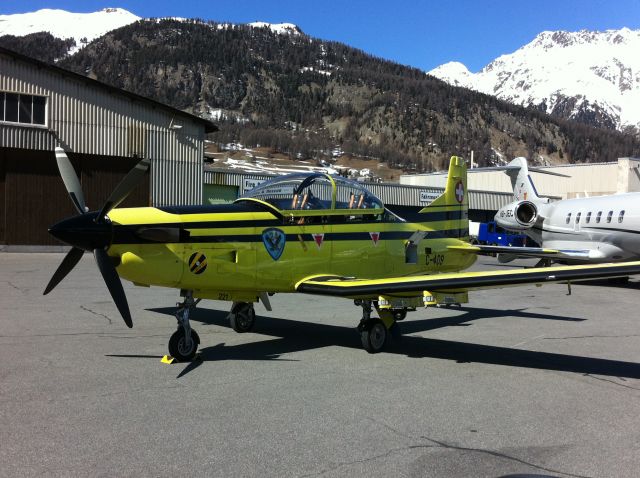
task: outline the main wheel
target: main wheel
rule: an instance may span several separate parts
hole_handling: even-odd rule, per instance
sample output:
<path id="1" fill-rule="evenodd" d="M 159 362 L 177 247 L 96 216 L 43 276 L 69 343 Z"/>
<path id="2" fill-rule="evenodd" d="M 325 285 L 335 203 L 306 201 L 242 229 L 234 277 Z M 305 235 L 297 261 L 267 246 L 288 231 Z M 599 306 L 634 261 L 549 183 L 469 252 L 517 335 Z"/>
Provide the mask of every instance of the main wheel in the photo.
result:
<path id="1" fill-rule="evenodd" d="M 405 319 L 407 315 L 407 309 L 402 308 L 404 309 L 393 309 L 392 311 L 393 317 L 395 321 L 401 321 Z"/>
<path id="2" fill-rule="evenodd" d="M 380 319 L 375 318 L 370 320 L 362 327 L 360 332 L 362 344 L 365 350 L 370 354 L 377 353 L 383 350 L 388 338 L 388 332 L 386 327 Z"/>
<path id="3" fill-rule="evenodd" d="M 201 340 L 195 330 L 191 329 L 191 340 L 190 344 L 186 344 L 184 328 L 180 326 L 174 334 L 170 338 L 168 348 L 169 346 L 169 354 L 181 362 L 191 361 L 195 356 L 197 350 Z"/>
<path id="4" fill-rule="evenodd" d="M 255 310 L 252 304 L 244 303 L 240 303 L 234 307 L 230 315 L 230 325 L 233 330 L 239 333 L 245 333 L 251 331 L 255 323 Z"/>

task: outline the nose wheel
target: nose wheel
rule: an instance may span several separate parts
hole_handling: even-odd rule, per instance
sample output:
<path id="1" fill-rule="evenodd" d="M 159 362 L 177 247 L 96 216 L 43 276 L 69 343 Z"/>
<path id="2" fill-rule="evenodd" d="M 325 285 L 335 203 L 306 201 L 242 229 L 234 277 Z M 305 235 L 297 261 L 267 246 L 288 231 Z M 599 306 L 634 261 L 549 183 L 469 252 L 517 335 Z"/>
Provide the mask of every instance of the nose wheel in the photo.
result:
<path id="1" fill-rule="evenodd" d="M 177 360 L 181 362 L 191 361 L 195 356 L 200 343 L 200 339 L 196 331 L 191 328 L 189 318 L 191 310 L 199 303 L 200 299 L 194 300 L 192 291 L 186 291 L 184 294 L 184 301 L 177 304 L 178 308 L 175 315 L 178 322 L 178 328 L 170 338 L 168 346 L 170 355 Z"/>
<path id="2" fill-rule="evenodd" d="M 192 361 L 195 356 L 200 343 L 200 339 L 196 331 L 192 329 L 190 332 L 190 337 L 188 340 L 183 327 L 179 326 L 178 328 L 170 338 L 168 346 L 170 355 L 180 362 Z"/>

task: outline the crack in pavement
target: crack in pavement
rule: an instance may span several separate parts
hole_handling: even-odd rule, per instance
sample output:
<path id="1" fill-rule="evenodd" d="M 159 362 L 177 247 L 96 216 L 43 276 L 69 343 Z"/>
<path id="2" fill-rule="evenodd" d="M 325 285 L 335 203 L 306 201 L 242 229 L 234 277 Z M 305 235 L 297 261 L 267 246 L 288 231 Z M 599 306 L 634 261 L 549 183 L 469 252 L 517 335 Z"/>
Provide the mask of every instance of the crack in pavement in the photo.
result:
<path id="1" fill-rule="evenodd" d="M 602 377 L 598 377 L 594 375 L 590 374 L 586 374 L 583 376 L 588 377 L 597 380 L 609 383 L 625 388 L 635 390 L 640 390 L 640 388 L 627 385 L 608 379 Z"/>
<path id="2" fill-rule="evenodd" d="M 340 462 L 316 472 L 300 475 L 299 478 L 305 478 L 313 476 L 321 476 L 347 466 L 357 464 L 361 464 L 373 461 L 406 451 L 421 449 L 443 449 L 466 452 L 474 452 L 489 455 L 506 460 L 516 462 L 544 472 L 576 478 L 593 478 L 587 475 L 580 475 L 549 468 L 524 460 L 520 458 L 496 451 L 486 449 L 458 446 L 450 444 L 430 438 L 426 436 L 421 436 L 417 438 L 401 432 L 382 422 L 369 417 L 364 417 L 374 423 L 381 426 L 396 435 L 411 440 L 427 440 L 430 444 L 409 444 L 405 446 L 390 449 L 383 453 L 360 459 L 344 462 Z"/>
<path id="3" fill-rule="evenodd" d="M 443 449 L 467 452 L 472 452 L 485 454 L 526 465 L 541 471 L 562 475 L 574 478 L 592 478 L 587 475 L 580 475 L 549 468 L 529 462 L 520 458 L 496 451 L 479 448 L 465 447 L 453 445 L 430 438 L 422 435 L 419 439 L 430 441 L 430 444 L 410 444 L 406 446 L 390 449 L 383 453 L 361 459 L 338 463 L 333 466 L 324 469 L 314 473 L 300 475 L 299 478 L 315 476 L 320 476 L 350 465 L 366 463 L 390 456 L 401 452 L 419 449 Z M 390 431 L 399 436 L 415 440 L 416 439 L 400 432 L 389 426 L 376 420 L 366 417 L 375 423 L 383 426 Z"/>
<path id="4" fill-rule="evenodd" d="M 495 451 L 479 448 L 463 447 L 449 444 L 424 436 L 420 437 L 438 446 L 430 445 L 416 445 L 411 448 L 442 448 L 459 451 L 468 451 L 486 454 L 523 464 L 546 472 L 564 475 L 575 478 L 593 478 L 586 475 L 580 475 L 569 473 L 535 464 L 516 457 Z"/>
<path id="5" fill-rule="evenodd" d="M 556 337 L 545 337 L 544 340 L 560 340 L 577 339 L 600 338 L 625 338 L 640 337 L 640 334 L 629 334 L 625 335 L 592 335 L 578 336 Z"/>
<path id="6" fill-rule="evenodd" d="M 14 284 L 10 281 L 5 281 L 8 285 L 17 290 L 23 293 L 25 292 L 22 288 Z"/>
<path id="7" fill-rule="evenodd" d="M 110 326 L 111 325 L 113 324 L 112 319 L 108 317 L 108 316 L 94 311 L 83 305 L 79 305 L 81 309 L 86 311 L 97 316 L 105 318 L 108 322 Z"/>
<path id="8" fill-rule="evenodd" d="M 315 476 L 320 476 L 337 470 L 343 467 L 352 465 L 356 464 L 360 464 L 376 460 L 387 457 L 395 453 L 400 452 L 411 449 L 413 447 L 407 446 L 404 447 L 396 448 L 388 450 L 384 453 L 365 458 L 359 460 L 355 460 L 347 462 L 336 463 L 334 466 L 318 471 L 318 472 L 301 475 L 297 478 L 305 478 Z"/>

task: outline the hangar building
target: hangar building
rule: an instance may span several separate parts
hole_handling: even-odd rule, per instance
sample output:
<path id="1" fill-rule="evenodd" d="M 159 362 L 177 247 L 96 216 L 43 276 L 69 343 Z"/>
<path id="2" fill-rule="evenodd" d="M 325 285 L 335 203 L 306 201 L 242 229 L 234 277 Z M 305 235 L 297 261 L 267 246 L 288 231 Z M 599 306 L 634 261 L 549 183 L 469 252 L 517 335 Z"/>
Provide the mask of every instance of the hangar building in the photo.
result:
<path id="1" fill-rule="evenodd" d="M 53 150 L 58 144 L 66 150 L 80 178 L 87 203 L 91 209 L 99 209 L 120 180 L 142 157 L 151 158 L 151 173 L 145 183 L 136 189 L 125 202 L 125 206 L 181 204 L 202 204 L 204 145 L 205 134 L 217 130 L 211 122 L 168 106 L 0 47 L 0 249 L 8 245 L 49 245 L 58 244 L 47 232 L 48 226 L 75 213 L 59 175 Z"/>
<path id="2" fill-rule="evenodd" d="M 545 167 L 541 168 L 568 176 L 568 178 L 535 173 L 530 173 L 532 179 L 539 194 L 554 199 L 569 199 L 579 197 L 605 195 L 619 193 L 640 191 L 640 159 L 634 158 L 620 158 L 617 162 L 602 163 L 577 164 Z M 502 171 L 498 171 L 481 168 L 468 170 L 468 188 L 479 193 L 512 192 L 512 188 L 509 177 Z M 446 173 L 436 173 L 434 174 L 404 175 L 400 177 L 400 184 L 407 185 L 429 187 L 443 186 L 446 179 Z"/>

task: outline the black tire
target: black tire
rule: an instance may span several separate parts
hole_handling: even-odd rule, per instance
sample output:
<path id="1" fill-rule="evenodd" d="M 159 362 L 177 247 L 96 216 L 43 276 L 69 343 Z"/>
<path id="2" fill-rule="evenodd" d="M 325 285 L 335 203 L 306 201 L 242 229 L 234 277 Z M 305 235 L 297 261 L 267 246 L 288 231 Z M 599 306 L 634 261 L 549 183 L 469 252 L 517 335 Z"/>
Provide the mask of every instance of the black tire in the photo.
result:
<path id="1" fill-rule="evenodd" d="M 361 339 L 363 347 L 367 352 L 372 354 L 381 352 L 388 341 L 388 332 L 386 327 L 382 321 L 376 318 L 377 319 L 370 319 L 361 329 Z"/>
<path id="2" fill-rule="evenodd" d="M 401 321 L 405 319 L 407 315 L 407 309 L 394 309 L 393 311 L 392 309 L 392 314 L 395 321 Z"/>
<path id="3" fill-rule="evenodd" d="M 170 338 L 168 346 L 170 355 L 180 362 L 187 362 L 193 360 L 196 354 L 200 340 L 199 336 L 195 330 L 191 329 L 191 347 L 187 349 L 185 346 L 185 333 L 183 327 L 180 326 Z"/>
<path id="4" fill-rule="evenodd" d="M 608 279 L 609 284 L 618 285 L 624 285 L 629 283 L 629 278 L 630 277 L 627 276 L 623 277 L 612 278 Z"/>
<path id="5" fill-rule="evenodd" d="M 233 330 L 239 333 L 245 333 L 251 331 L 255 324 L 255 308 L 249 304 L 244 303 L 236 305 L 236 306 L 230 315 L 230 325 Z"/>

